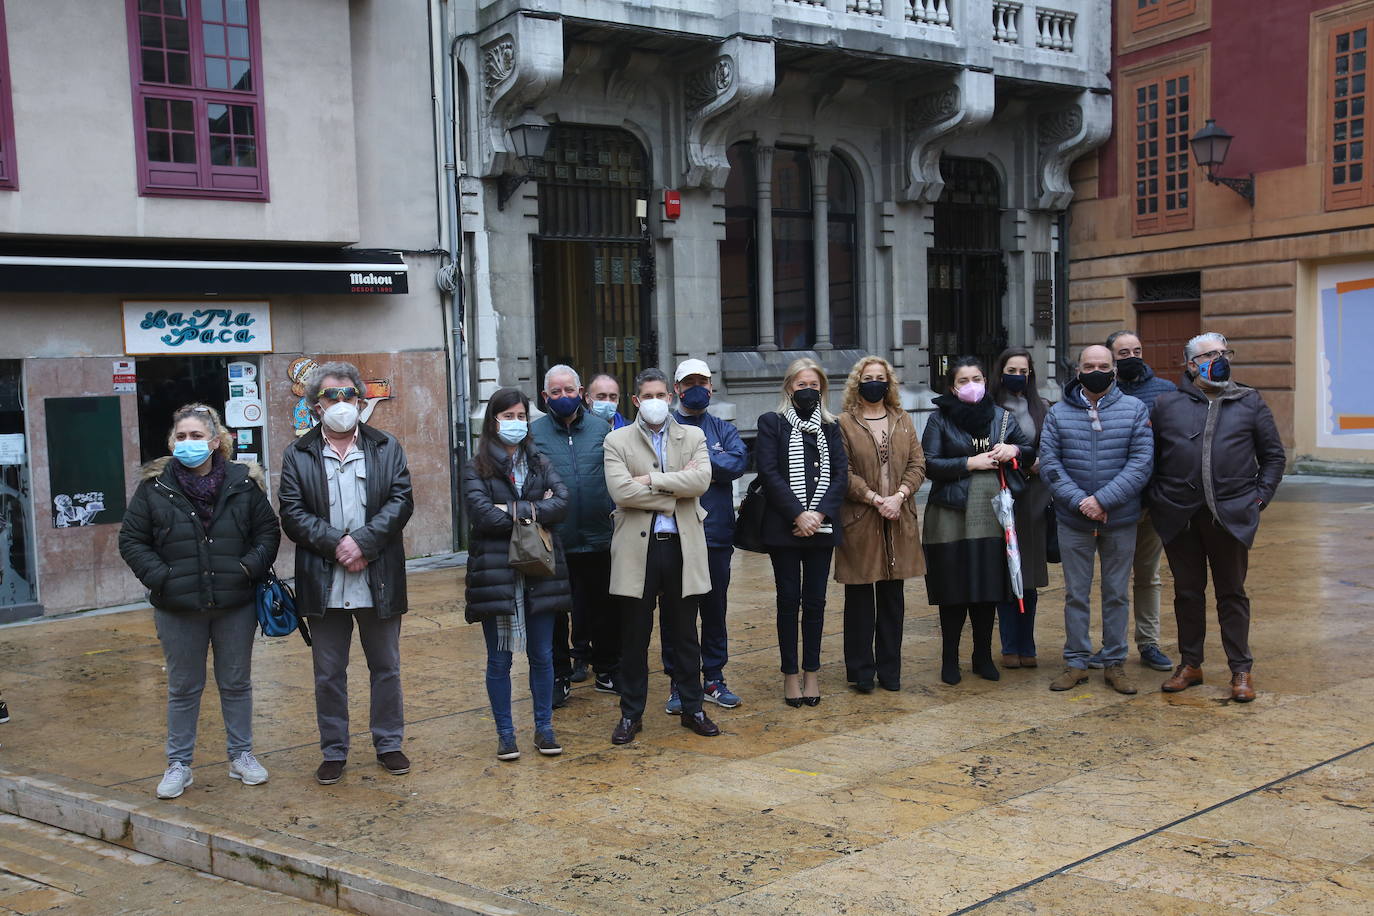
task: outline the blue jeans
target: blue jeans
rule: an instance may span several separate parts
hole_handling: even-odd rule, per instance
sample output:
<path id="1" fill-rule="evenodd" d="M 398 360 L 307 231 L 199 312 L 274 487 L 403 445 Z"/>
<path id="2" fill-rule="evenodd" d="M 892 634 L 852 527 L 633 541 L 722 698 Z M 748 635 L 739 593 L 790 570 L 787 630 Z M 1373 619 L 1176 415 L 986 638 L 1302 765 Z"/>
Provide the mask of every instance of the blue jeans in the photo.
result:
<path id="1" fill-rule="evenodd" d="M 1024 657 L 1036 657 L 1036 648 L 1034 637 L 1034 628 L 1038 594 L 1035 588 L 1026 588 L 1024 598 L 1025 613 L 1021 613 L 1020 608 L 1016 601 L 998 603 L 997 609 L 1002 650 L 1002 655 L 1012 655 Z"/>
<path id="2" fill-rule="evenodd" d="M 1064 659 L 1067 666 L 1086 669 L 1092 652 L 1091 619 L 1091 588 L 1094 576 L 1094 558 L 1099 555 L 1101 563 L 1102 648 L 1100 657 L 1106 667 L 1122 663 L 1127 656 L 1127 628 L 1129 620 L 1129 592 L 1136 540 L 1136 526 L 1132 524 L 1098 531 L 1082 530 L 1066 525 L 1059 526 L 1061 561 L 1065 583 L 1065 636 Z"/>
<path id="3" fill-rule="evenodd" d="M 728 660 L 728 637 L 726 621 L 727 597 L 730 582 L 733 547 L 708 547 L 708 563 L 711 591 L 701 597 L 699 606 L 701 670 L 704 682 L 723 680 L 723 669 Z M 675 677 L 667 645 L 662 646 L 662 664 L 670 680 Z M 661 640 L 664 629 L 660 627 Z"/>
<path id="4" fill-rule="evenodd" d="M 169 763 L 191 764 L 196 740 L 200 701 L 206 679 L 206 659 L 208 647 L 213 646 L 213 661 L 230 759 L 252 749 L 252 702 L 251 669 L 253 639 L 258 622 L 252 606 L 224 612 L 183 612 L 153 611 L 156 630 L 164 652 L 168 686 L 166 754 Z"/>
<path id="5" fill-rule="evenodd" d="M 553 672 L 552 651 L 555 619 L 559 613 L 546 613 L 526 615 L 526 650 L 529 666 L 529 679 L 536 731 L 552 729 Z M 482 626 L 487 648 L 487 662 L 485 680 L 489 700 L 499 736 L 515 735 L 515 727 L 512 714 L 511 685 L 512 652 L 497 650 L 497 625 L 494 619 L 483 619 Z"/>

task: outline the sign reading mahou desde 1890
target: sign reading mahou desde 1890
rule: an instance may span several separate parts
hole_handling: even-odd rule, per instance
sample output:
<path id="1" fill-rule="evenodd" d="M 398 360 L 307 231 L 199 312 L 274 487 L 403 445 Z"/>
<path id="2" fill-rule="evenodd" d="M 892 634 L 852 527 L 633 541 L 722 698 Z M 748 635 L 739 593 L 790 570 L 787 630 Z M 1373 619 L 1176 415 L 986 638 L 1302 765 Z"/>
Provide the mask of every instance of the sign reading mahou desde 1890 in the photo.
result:
<path id="1" fill-rule="evenodd" d="M 123 306 L 125 352 L 130 355 L 255 353 L 271 352 L 273 348 L 270 302 L 248 301 L 240 302 L 199 300 L 187 302 L 152 301 L 124 301 Z"/>

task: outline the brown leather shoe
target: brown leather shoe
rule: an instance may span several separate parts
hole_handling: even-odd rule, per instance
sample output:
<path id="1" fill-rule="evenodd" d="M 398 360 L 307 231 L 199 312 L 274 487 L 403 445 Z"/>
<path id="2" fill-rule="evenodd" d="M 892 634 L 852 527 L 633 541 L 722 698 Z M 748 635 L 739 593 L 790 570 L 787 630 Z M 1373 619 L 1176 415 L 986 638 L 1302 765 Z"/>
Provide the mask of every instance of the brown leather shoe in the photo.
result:
<path id="1" fill-rule="evenodd" d="M 332 785 L 337 783 L 341 780 L 345 762 L 341 760 L 324 760 L 318 768 L 315 775 L 316 781 L 322 785 Z"/>
<path id="2" fill-rule="evenodd" d="M 1201 685 L 1204 681 L 1202 669 L 1189 666 L 1185 664 L 1180 664 L 1171 677 L 1162 683 L 1161 690 L 1170 693 L 1182 691 L 1192 686 Z"/>
<path id="3" fill-rule="evenodd" d="M 1016 655 L 1003 654 L 1001 658 L 1001 667 L 1004 669 L 1015 669 L 1021 667 L 1020 657 Z"/>
<path id="4" fill-rule="evenodd" d="M 1105 682 L 1120 694 L 1133 695 L 1137 693 L 1137 688 L 1130 679 L 1122 664 L 1118 663 L 1107 667 L 1104 672 Z"/>
<path id="5" fill-rule="evenodd" d="M 411 763 L 405 754 L 397 749 L 376 755 L 378 762 L 392 775 L 404 775 L 410 773 Z"/>
<path id="6" fill-rule="evenodd" d="M 623 745 L 632 742 L 642 727 L 642 720 L 621 717 L 614 729 L 611 738 L 612 743 L 616 745 Z"/>
<path id="7" fill-rule="evenodd" d="M 1019 656 L 1019 663 L 1021 668 L 1038 668 L 1038 662 L 1036 656 Z"/>
<path id="8" fill-rule="evenodd" d="M 705 713 L 700 711 L 695 713 L 682 712 L 681 717 L 681 725 L 692 730 L 698 735 L 704 737 L 714 737 L 720 735 L 720 729 Z"/>
<path id="9" fill-rule="evenodd" d="M 1050 683 L 1049 688 L 1054 691 L 1063 691 L 1068 690 L 1088 680 L 1089 675 L 1087 669 L 1070 666 L 1066 666 L 1062 673 Z"/>
<path id="10" fill-rule="evenodd" d="M 1234 674 L 1231 680 L 1231 699 L 1241 703 L 1253 701 L 1256 696 L 1251 679 L 1251 673 L 1247 671 Z"/>

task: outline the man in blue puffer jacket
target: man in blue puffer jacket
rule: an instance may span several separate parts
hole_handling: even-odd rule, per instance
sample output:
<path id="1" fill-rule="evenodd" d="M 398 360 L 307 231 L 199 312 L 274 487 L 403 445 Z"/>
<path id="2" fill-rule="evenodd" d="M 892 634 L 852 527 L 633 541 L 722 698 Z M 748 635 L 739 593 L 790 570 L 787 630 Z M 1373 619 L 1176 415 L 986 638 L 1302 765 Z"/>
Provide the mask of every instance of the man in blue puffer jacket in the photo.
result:
<path id="1" fill-rule="evenodd" d="M 726 684 L 722 671 L 728 659 L 726 612 L 735 523 L 733 481 L 741 477 L 747 467 L 748 453 L 735 425 L 706 411 L 713 393 L 711 369 L 702 359 L 687 359 L 680 363 L 674 374 L 678 407 L 674 415 L 679 424 L 701 427 L 706 436 L 712 474 L 711 486 L 700 498 L 701 505 L 708 513 L 704 523 L 711 589 L 700 601 L 700 643 L 703 683 L 703 698 L 724 708 L 734 708 L 742 701 Z M 674 688 L 664 711 L 676 715 L 682 712 L 681 700 Z M 665 672 L 674 680 L 667 646 L 662 652 Z"/>
<path id="2" fill-rule="evenodd" d="M 1163 547 L 1145 506 L 1138 524 L 1132 576 L 1132 606 L 1135 642 L 1142 662 L 1155 670 L 1171 671 L 1174 663 L 1159 647 L 1162 585 L 1159 572 Z M 1129 330 L 1118 330 L 1107 337 L 1106 345 L 1114 356 L 1118 387 L 1122 392 L 1139 400 L 1151 411 L 1160 394 L 1179 391 L 1174 382 L 1158 377 L 1143 358 L 1143 345 L 1138 335 Z M 1095 655 L 1089 667 L 1103 667 Z"/>
<path id="3" fill-rule="evenodd" d="M 618 606 L 609 596 L 611 568 L 612 501 L 606 486 L 604 470 L 604 440 L 612 429 L 607 421 L 588 413 L 578 373 L 567 365 L 555 365 L 546 372 L 542 394 L 546 414 L 530 423 L 529 431 L 539 452 L 548 457 L 570 492 L 568 514 L 556 527 L 564 549 L 572 595 L 571 641 L 563 614 L 556 622 L 554 638 L 555 672 L 555 708 L 565 704 L 573 681 L 585 680 L 589 663 L 595 674 L 595 690 L 605 693 L 616 693 L 614 679 L 620 662 L 620 623 Z"/>
<path id="4" fill-rule="evenodd" d="M 1081 351 L 1077 376 L 1065 388 L 1065 397 L 1048 412 L 1041 433 L 1041 475 L 1052 490 L 1058 525 L 1065 589 L 1065 671 L 1049 685 L 1052 690 L 1068 690 L 1087 679 L 1091 649 L 1091 591 L 1095 555 L 1102 555 L 1102 658 L 1107 683 L 1123 694 L 1137 693 L 1122 665 L 1127 652 L 1126 633 L 1129 608 L 1127 597 L 1143 490 L 1152 471 L 1153 443 L 1146 405 L 1117 388 L 1112 353 L 1105 346 L 1093 345 Z"/>

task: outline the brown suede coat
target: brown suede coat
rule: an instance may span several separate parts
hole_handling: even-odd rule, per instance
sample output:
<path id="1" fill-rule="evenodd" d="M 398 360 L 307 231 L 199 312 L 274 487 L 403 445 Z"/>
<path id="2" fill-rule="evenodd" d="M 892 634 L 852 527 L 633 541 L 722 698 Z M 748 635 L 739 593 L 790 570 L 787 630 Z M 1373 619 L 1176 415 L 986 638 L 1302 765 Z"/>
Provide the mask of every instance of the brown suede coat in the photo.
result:
<path id="1" fill-rule="evenodd" d="M 926 567 L 920 537 L 915 496 L 925 479 L 924 454 L 909 414 L 904 411 L 889 411 L 890 484 L 885 488 L 882 484 L 878 446 L 859 412 L 847 411 L 838 420 L 850 463 L 847 496 L 840 513 L 845 537 L 835 556 L 835 580 L 844 584 L 867 584 L 890 579 L 905 579 L 924 574 Z M 897 520 L 885 521 L 871 500 L 873 492 L 885 496 L 895 492 L 905 483 L 910 493 Z"/>

